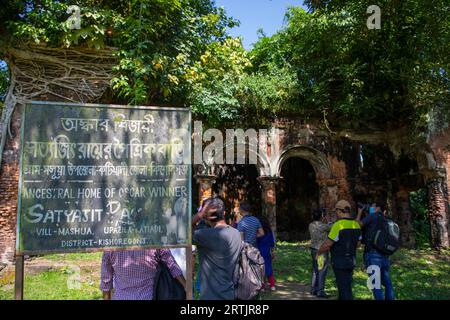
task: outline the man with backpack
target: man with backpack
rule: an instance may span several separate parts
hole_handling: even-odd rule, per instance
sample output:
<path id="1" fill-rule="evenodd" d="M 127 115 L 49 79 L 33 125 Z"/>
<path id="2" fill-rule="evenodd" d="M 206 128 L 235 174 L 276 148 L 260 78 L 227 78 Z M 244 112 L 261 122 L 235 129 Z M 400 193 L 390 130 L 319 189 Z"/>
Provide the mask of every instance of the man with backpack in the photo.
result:
<path id="1" fill-rule="evenodd" d="M 362 228 L 363 232 L 363 242 L 365 246 L 364 251 L 364 263 L 369 277 L 375 277 L 372 287 L 373 295 L 376 300 L 394 300 L 394 292 L 389 272 L 390 266 L 389 255 L 393 253 L 398 247 L 398 226 L 385 216 L 386 213 L 384 205 L 375 205 L 370 206 L 368 215 L 362 219 L 361 218 L 365 206 L 358 206 L 358 211 L 357 220 Z M 384 295 L 381 286 L 384 286 Z"/>
<path id="2" fill-rule="evenodd" d="M 225 223 L 225 206 L 223 201 L 219 198 L 211 198 L 206 200 L 200 210 L 192 219 L 193 230 L 197 223 L 203 219 L 211 228 L 206 228 L 198 229 L 193 232 L 192 242 L 197 246 L 199 256 L 200 280 L 200 300 L 235 300 L 235 274 L 241 254 L 242 244 L 241 237 L 238 231 Z"/>

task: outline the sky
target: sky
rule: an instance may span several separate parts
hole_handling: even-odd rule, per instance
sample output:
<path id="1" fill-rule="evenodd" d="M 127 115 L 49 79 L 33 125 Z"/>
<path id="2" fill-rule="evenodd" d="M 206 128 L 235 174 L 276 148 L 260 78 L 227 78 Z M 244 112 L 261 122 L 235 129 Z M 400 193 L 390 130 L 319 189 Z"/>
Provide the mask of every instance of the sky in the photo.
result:
<path id="1" fill-rule="evenodd" d="M 246 49 L 252 49 L 252 44 L 257 41 L 258 37 L 257 33 L 258 29 L 262 28 L 265 34 L 269 36 L 275 33 L 282 28 L 285 14 L 286 8 L 290 6 L 303 6 L 303 0 L 216 0 L 216 5 L 219 7 L 224 7 L 228 15 L 240 21 L 240 26 L 229 30 L 230 34 L 235 37 L 240 36 L 243 38 L 243 44 Z"/>

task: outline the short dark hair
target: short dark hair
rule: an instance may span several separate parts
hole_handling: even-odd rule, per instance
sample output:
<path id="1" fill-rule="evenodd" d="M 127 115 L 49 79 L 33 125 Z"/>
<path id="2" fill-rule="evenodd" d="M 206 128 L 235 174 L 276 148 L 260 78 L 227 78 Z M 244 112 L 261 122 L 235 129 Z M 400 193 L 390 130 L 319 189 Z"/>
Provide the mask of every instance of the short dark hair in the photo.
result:
<path id="1" fill-rule="evenodd" d="M 312 211 L 312 217 L 314 221 L 317 221 L 321 219 L 322 217 L 322 212 L 320 210 L 316 209 Z"/>
<path id="2" fill-rule="evenodd" d="M 268 234 L 272 232 L 270 223 L 267 217 L 265 216 L 260 216 L 258 218 L 260 222 L 265 234 Z"/>
<path id="3" fill-rule="evenodd" d="M 244 201 L 242 202 L 241 202 L 239 207 L 241 207 L 239 208 L 246 212 L 250 212 L 251 208 L 250 204 L 248 202 Z"/>
<path id="4" fill-rule="evenodd" d="M 229 212 L 231 213 L 226 213 L 225 216 L 225 220 L 227 224 L 228 224 L 232 223 L 230 222 L 236 219 L 236 214 L 233 212 Z"/>

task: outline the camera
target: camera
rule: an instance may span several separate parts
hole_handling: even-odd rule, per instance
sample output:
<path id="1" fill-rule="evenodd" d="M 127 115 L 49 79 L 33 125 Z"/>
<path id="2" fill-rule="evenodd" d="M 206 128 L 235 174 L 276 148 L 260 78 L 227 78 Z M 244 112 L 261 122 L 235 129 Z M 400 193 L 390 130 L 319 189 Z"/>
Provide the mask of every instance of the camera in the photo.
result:
<path id="1" fill-rule="evenodd" d="M 369 211 L 369 208 L 373 206 L 371 205 L 373 204 L 365 203 L 358 202 L 357 206 L 358 208 L 363 210 L 364 211 Z"/>
<path id="2" fill-rule="evenodd" d="M 357 202 L 359 203 L 357 205 L 360 210 L 361 208 L 363 212 L 366 213 L 375 213 L 376 203 L 365 203 Z"/>

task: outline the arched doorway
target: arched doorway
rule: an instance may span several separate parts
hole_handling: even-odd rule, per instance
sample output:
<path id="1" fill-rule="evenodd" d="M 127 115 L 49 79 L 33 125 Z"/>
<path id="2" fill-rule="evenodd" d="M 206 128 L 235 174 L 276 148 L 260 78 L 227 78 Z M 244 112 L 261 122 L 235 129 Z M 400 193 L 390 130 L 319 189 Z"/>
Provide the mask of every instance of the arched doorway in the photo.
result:
<path id="1" fill-rule="evenodd" d="M 308 160 L 298 157 L 290 157 L 283 162 L 280 173 L 282 178 L 279 185 L 277 195 L 277 235 L 279 240 L 284 241 L 302 241 L 309 239 L 308 226 L 311 221 L 311 212 L 315 209 L 319 209 L 319 188 L 317 183 L 315 170 Z"/>

